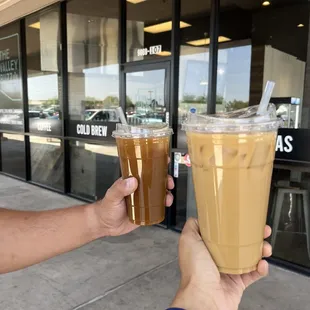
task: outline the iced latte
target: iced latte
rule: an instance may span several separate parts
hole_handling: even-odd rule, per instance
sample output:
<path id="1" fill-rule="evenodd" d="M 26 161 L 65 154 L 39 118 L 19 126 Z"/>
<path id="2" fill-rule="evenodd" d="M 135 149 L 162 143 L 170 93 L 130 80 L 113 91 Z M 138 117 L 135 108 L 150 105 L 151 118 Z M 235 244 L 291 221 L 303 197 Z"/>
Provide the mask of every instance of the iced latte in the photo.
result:
<path id="1" fill-rule="evenodd" d="M 275 119 L 270 117 L 270 110 L 268 116 L 249 119 L 223 119 L 219 117 L 193 116 L 183 125 L 187 132 L 187 138 L 193 173 L 193 179 L 197 205 L 199 225 L 203 239 L 218 267 L 220 272 L 231 274 L 242 274 L 255 270 L 258 263 L 262 256 L 263 237 L 266 218 L 275 149 L 276 134 L 278 123 Z"/>

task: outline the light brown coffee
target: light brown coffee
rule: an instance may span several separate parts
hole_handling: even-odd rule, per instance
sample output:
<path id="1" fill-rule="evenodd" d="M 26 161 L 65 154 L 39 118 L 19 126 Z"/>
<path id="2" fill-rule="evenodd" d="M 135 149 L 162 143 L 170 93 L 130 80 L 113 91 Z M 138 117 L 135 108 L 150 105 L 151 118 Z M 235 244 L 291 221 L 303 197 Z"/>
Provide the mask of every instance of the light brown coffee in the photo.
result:
<path id="1" fill-rule="evenodd" d="M 220 272 L 231 274 L 241 274 L 255 270 L 258 263 L 262 256 L 263 237 L 266 218 L 275 149 L 276 132 L 247 133 L 207 133 L 187 132 L 188 144 L 193 172 L 193 179 L 197 204 L 199 225 L 203 239 L 218 267 Z"/>
<path id="2" fill-rule="evenodd" d="M 165 203 L 167 179 L 168 167 L 168 157 L 170 136 L 162 137 L 140 138 L 116 138 L 121 167 L 122 177 L 127 178 L 131 176 L 135 177 L 138 181 L 138 188 L 134 193 L 126 198 L 126 202 L 129 219 L 133 223 L 139 225 L 151 225 L 159 223 L 163 221 L 165 217 Z"/>

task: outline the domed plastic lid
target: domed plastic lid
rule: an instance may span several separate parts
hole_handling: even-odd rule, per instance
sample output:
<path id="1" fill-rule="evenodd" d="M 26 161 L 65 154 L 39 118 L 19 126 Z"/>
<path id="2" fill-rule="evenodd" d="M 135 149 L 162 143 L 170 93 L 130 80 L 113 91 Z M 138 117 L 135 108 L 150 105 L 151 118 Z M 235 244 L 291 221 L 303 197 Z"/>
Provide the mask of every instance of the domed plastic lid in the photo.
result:
<path id="1" fill-rule="evenodd" d="M 223 133 L 239 132 L 276 131 L 281 124 L 281 120 L 277 118 L 275 105 L 269 104 L 268 108 L 265 114 L 261 115 L 257 115 L 258 105 L 231 112 L 221 113 L 214 115 L 192 114 L 188 114 L 187 118 L 182 125 L 182 129 L 188 132 L 214 132 L 218 133 L 225 132 Z"/>
<path id="2" fill-rule="evenodd" d="M 150 123 L 148 124 L 143 124 L 136 126 L 126 125 L 122 124 L 118 124 L 116 125 L 116 129 L 117 130 L 113 131 L 112 136 L 116 138 L 141 138 L 158 137 L 162 137 L 169 136 L 173 134 L 173 130 L 165 123 Z"/>

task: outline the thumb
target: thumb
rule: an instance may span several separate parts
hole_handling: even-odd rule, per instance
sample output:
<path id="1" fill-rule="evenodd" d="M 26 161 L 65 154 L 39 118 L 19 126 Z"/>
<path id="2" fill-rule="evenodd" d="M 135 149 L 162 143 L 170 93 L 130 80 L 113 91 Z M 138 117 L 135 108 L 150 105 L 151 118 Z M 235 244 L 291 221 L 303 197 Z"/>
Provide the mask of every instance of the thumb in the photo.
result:
<path id="1" fill-rule="evenodd" d="M 108 201 L 116 204 L 121 202 L 125 197 L 131 194 L 136 190 L 138 186 L 138 182 L 137 181 L 134 177 L 129 177 L 131 178 L 124 179 L 120 178 L 110 187 L 106 193 L 105 198 Z"/>

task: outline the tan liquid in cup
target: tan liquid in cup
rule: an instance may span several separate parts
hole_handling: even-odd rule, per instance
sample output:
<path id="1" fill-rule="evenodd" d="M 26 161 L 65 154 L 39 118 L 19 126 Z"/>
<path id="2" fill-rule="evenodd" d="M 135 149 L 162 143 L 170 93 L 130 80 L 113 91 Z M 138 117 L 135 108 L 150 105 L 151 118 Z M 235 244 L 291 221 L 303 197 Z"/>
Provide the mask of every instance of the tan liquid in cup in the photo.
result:
<path id="1" fill-rule="evenodd" d="M 218 128 L 215 123 L 196 124 L 193 128 L 187 126 L 187 134 L 188 144 L 193 173 L 193 178 L 198 214 L 199 225 L 202 237 L 212 256 L 220 272 L 231 274 L 242 274 L 255 270 L 259 261 L 262 257 L 262 250 L 268 203 L 275 148 L 277 121 L 272 122 L 262 119 L 261 123 L 251 124 L 234 122 L 225 124 Z"/>
<path id="2" fill-rule="evenodd" d="M 135 177 L 138 181 L 138 188 L 134 193 L 126 198 L 127 211 L 130 221 L 138 225 L 150 225 L 157 224 L 163 221 L 165 217 L 165 204 L 168 168 L 168 160 L 170 143 L 171 129 L 162 124 L 157 126 L 152 125 L 140 127 L 135 127 L 119 125 L 117 129 L 113 134 L 116 139 L 122 174 L 122 178 Z M 122 130 L 127 130 L 127 132 L 122 132 Z"/>

